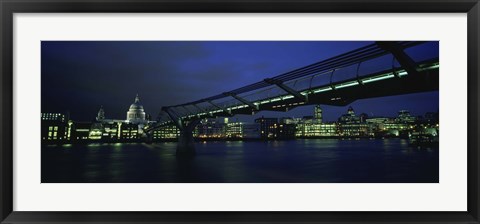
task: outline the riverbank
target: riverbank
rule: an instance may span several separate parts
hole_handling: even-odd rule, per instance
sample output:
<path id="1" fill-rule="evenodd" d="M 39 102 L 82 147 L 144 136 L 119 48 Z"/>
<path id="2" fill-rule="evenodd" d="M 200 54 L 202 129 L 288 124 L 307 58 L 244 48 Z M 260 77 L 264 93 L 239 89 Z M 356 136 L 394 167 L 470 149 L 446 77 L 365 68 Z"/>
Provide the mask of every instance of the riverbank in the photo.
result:
<path id="1" fill-rule="evenodd" d="M 408 139 L 404 137 L 377 137 L 377 138 L 369 136 L 313 136 L 311 137 L 307 137 L 285 138 L 194 138 L 194 141 L 199 142 L 218 142 L 241 141 L 254 141 L 287 141 L 301 139 L 331 139 L 350 140 L 373 139 L 388 139 L 392 138 L 401 139 Z M 143 139 L 114 140 L 90 140 L 90 139 L 70 141 L 44 142 L 42 142 L 42 145 L 63 145 L 67 144 L 72 145 L 82 145 L 96 143 L 132 143 L 150 143 L 173 142 L 178 142 L 178 138 L 170 138 L 168 139 L 156 139 L 148 142 Z"/>

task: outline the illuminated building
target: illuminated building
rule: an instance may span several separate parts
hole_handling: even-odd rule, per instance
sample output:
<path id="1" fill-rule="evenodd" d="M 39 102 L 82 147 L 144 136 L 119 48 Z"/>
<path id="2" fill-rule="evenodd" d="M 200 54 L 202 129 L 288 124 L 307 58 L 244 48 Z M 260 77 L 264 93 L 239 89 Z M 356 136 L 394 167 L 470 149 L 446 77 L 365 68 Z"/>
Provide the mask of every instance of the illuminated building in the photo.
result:
<path id="1" fill-rule="evenodd" d="M 386 122 L 384 123 L 379 125 L 381 131 L 382 130 L 403 130 L 410 129 L 411 127 L 411 125 L 403 123 L 390 122 Z"/>
<path id="2" fill-rule="evenodd" d="M 132 140 L 139 139 L 140 137 L 138 133 L 139 132 L 137 124 L 125 123 L 123 123 L 120 127 L 120 135 L 122 140 Z"/>
<path id="3" fill-rule="evenodd" d="M 396 118 L 396 122 L 399 123 L 414 123 L 416 121 L 416 117 L 410 115 L 410 114 L 408 110 L 400 110 L 398 113 L 398 117 Z"/>
<path id="4" fill-rule="evenodd" d="M 101 106 L 95 118 L 94 122 L 77 122 L 69 121 L 67 117 L 63 114 L 57 113 L 41 113 L 42 129 L 42 142 L 51 143 L 61 141 L 117 141 L 135 141 L 141 138 L 143 134 L 143 127 L 149 123 L 153 123 L 156 121 L 149 121 L 143 107 L 140 103 L 140 99 L 137 93 L 134 103 L 130 105 L 127 115 L 127 120 L 106 119 L 104 107 Z M 178 137 L 177 130 L 166 129 L 162 131 L 156 132 L 157 136 L 162 135 L 169 138 L 172 134 Z"/>
<path id="5" fill-rule="evenodd" d="M 72 135 L 73 131 L 72 131 L 74 127 L 73 124 L 74 124 L 73 121 L 69 120 L 68 122 L 68 126 L 66 127 L 67 129 L 65 135 L 66 133 L 66 139 L 67 141 L 71 141 L 72 139 Z"/>
<path id="6" fill-rule="evenodd" d="M 348 123 L 356 123 L 360 122 L 360 117 L 356 116 L 353 108 L 350 106 L 347 111 L 347 114 L 343 114 L 338 120 L 338 122 L 345 124 Z"/>
<path id="7" fill-rule="evenodd" d="M 284 139 L 288 139 L 293 138 L 295 137 L 296 129 L 296 124 L 290 124 L 280 123 L 278 126 L 277 134 L 277 138 Z"/>
<path id="8" fill-rule="evenodd" d="M 333 137 L 338 136 L 338 125 L 335 123 L 325 123 L 321 124 L 307 123 L 299 123 L 301 124 L 297 124 L 296 129 L 295 136 L 298 137 Z"/>
<path id="9" fill-rule="evenodd" d="M 173 125 L 169 125 L 171 126 L 165 126 L 160 128 L 153 131 L 153 138 L 154 140 L 171 139 L 176 139 L 178 138 L 180 134 L 180 130 L 175 126 Z"/>
<path id="10" fill-rule="evenodd" d="M 131 105 L 127 113 L 127 122 L 134 124 L 142 124 L 147 123 L 146 116 L 143 106 L 140 103 L 140 99 L 138 95 L 138 93 L 135 98 L 135 102 L 132 104 Z"/>
<path id="11" fill-rule="evenodd" d="M 366 122 L 372 125 L 371 130 L 376 136 L 389 137 L 406 137 L 415 129 L 416 125 L 417 118 L 410 115 L 409 111 L 405 110 L 399 110 L 397 118 L 387 118 L 383 117 L 371 118 L 366 119 Z"/>
<path id="12" fill-rule="evenodd" d="M 301 118 L 293 118 L 287 117 L 283 117 L 281 118 L 280 119 L 280 123 L 285 124 L 297 124 L 303 121 L 302 120 Z"/>
<path id="13" fill-rule="evenodd" d="M 232 123 L 228 123 L 228 118 L 225 123 L 219 123 L 214 119 L 203 119 L 200 123 L 195 129 L 195 135 L 193 136 L 200 138 L 224 138 L 226 135 L 226 125 L 230 125 Z"/>
<path id="14" fill-rule="evenodd" d="M 406 137 L 415 132 L 434 136 L 438 136 L 438 113 L 426 113 L 424 118 L 411 116 L 408 110 L 400 110 L 396 118 L 380 117 L 369 117 L 364 113 L 357 116 L 352 107 L 348 108 L 347 112 L 339 117 L 337 122 L 324 122 L 321 105 L 315 105 L 312 116 L 306 116 L 299 118 L 282 117 L 279 122 L 277 118 L 267 118 L 263 117 L 255 119 L 255 123 L 231 122 L 229 118 L 213 119 L 204 119 L 194 130 L 193 136 L 197 138 L 242 139 L 258 138 L 267 139 L 277 139 L 329 137 Z M 130 107 L 127 113 L 127 120 L 106 119 L 104 107 L 101 106 L 93 122 L 76 122 L 69 120 L 63 113 L 41 113 L 42 125 L 42 143 L 56 143 L 82 141 L 127 142 L 138 141 L 148 136 L 143 133 L 144 127 L 148 127 L 155 122 L 148 119 L 143 107 L 140 103 L 140 99 L 137 94 L 134 103 Z M 180 131 L 174 124 L 153 130 L 151 140 L 175 140 L 180 136 Z"/>
<path id="15" fill-rule="evenodd" d="M 90 128 L 89 133 L 88 139 L 93 140 L 101 140 L 104 130 L 103 125 L 100 123 L 95 122 L 95 123 L 92 124 Z"/>
<path id="16" fill-rule="evenodd" d="M 369 124 L 363 123 L 345 123 L 339 125 L 339 129 L 338 132 L 339 136 L 350 137 L 369 137 L 369 136 L 373 137 L 373 133 L 372 135 L 370 131 L 371 128 Z"/>
<path id="17" fill-rule="evenodd" d="M 68 123 L 68 118 L 65 114 L 59 113 L 41 113 L 41 137 L 42 143 L 57 143 L 62 142 L 68 140 L 68 134 L 70 130 L 70 126 Z"/>
<path id="18" fill-rule="evenodd" d="M 277 128 L 278 122 L 277 118 L 264 118 L 263 116 L 260 118 L 255 119 L 255 123 L 261 124 L 260 125 L 260 137 L 264 139 L 271 138 L 276 138 L 277 136 Z"/>
<path id="19" fill-rule="evenodd" d="M 103 132 L 102 137 L 104 140 L 111 141 L 116 140 L 120 138 L 119 133 L 121 133 L 121 128 L 120 128 L 122 124 L 121 122 L 104 122 L 103 125 Z"/>
<path id="20" fill-rule="evenodd" d="M 322 123 L 323 121 L 322 110 L 320 106 L 321 105 L 316 105 L 314 109 L 314 117 L 316 122 L 314 123 Z"/>
<path id="21" fill-rule="evenodd" d="M 214 138 L 233 139 L 242 138 L 246 139 L 253 138 L 259 138 L 260 128 L 259 124 L 255 123 L 235 122 L 229 122 L 228 119 L 224 119 L 222 124 L 218 122 L 214 119 L 203 119 L 200 123 L 196 128 L 196 132 L 194 136 L 198 138 Z"/>
<path id="22" fill-rule="evenodd" d="M 49 121 L 64 122 L 68 119 L 64 114 L 60 113 L 41 113 L 41 120 L 44 121 Z"/>
<path id="23" fill-rule="evenodd" d="M 338 136 L 338 123 L 323 123 L 323 119 L 322 112 L 323 112 L 319 105 L 314 107 L 314 117 L 306 116 L 302 119 L 298 119 L 291 123 L 295 124 L 295 130 L 293 134 L 295 137 L 300 138 L 323 137 L 334 137 Z M 287 125 L 290 123 L 284 123 Z"/>
<path id="24" fill-rule="evenodd" d="M 339 124 L 338 125 L 338 136 L 347 137 L 363 137 L 374 136 L 371 133 L 371 125 L 365 122 L 368 118 L 367 114 L 362 113 L 361 116 L 357 116 L 353 108 L 349 107 L 347 111 L 347 114 L 343 114 L 338 120 Z"/>
<path id="25" fill-rule="evenodd" d="M 366 123 L 379 124 L 385 123 L 389 121 L 390 120 L 391 120 L 390 118 L 382 117 L 374 117 L 372 118 L 368 118 L 366 119 Z"/>
<path id="26" fill-rule="evenodd" d="M 72 134 L 72 140 L 75 141 L 89 140 L 90 131 L 92 124 L 91 122 L 74 122 L 72 131 L 71 136 Z"/>
<path id="27" fill-rule="evenodd" d="M 226 126 L 226 138 L 242 138 L 247 139 L 260 138 L 260 125 L 256 123 L 235 122 L 231 123 L 227 123 Z"/>
<path id="28" fill-rule="evenodd" d="M 230 138 L 243 138 L 243 123 L 241 122 L 234 122 L 230 123 L 227 123 L 226 126 L 225 137 Z"/>
<path id="29" fill-rule="evenodd" d="M 129 109 L 127 113 L 127 120 L 109 119 L 105 118 L 105 112 L 102 105 L 97 114 L 96 121 L 102 125 L 102 129 L 97 128 L 93 128 L 89 138 L 92 139 L 98 139 L 98 135 L 101 131 L 101 139 L 108 141 L 120 140 L 125 141 L 134 141 L 141 138 L 143 134 L 143 127 L 148 124 L 155 123 L 155 121 L 150 121 L 150 116 L 145 113 L 143 107 L 140 103 L 140 98 L 137 93 L 134 103 L 130 105 Z M 159 134 L 158 132 L 153 134 L 155 139 L 155 134 L 158 136 Z"/>

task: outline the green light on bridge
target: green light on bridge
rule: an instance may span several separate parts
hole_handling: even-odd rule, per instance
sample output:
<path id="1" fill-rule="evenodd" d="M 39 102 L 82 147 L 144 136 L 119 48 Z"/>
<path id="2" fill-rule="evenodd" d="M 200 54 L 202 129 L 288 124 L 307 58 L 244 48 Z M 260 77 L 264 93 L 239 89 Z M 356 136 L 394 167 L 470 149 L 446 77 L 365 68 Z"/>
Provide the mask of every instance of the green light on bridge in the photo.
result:
<path id="1" fill-rule="evenodd" d="M 313 93 L 318 93 L 332 90 L 332 88 L 330 87 L 323 87 L 325 88 L 318 89 L 313 91 Z"/>
<path id="2" fill-rule="evenodd" d="M 336 85 L 335 88 L 340 89 L 338 88 L 343 88 L 357 85 L 360 84 L 356 81 L 353 81 L 348 83 Z"/>
<path id="3" fill-rule="evenodd" d="M 422 67 L 422 64 L 420 67 L 420 71 L 423 71 L 433 69 L 438 69 L 440 65 L 438 64 L 440 63 L 434 63 L 433 65 L 426 67 Z"/>
<path id="4" fill-rule="evenodd" d="M 367 83 L 377 81 L 388 79 L 395 77 L 393 74 L 389 73 L 389 74 L 383 76 L 379 76 L 378 78 L 378 76 L 373 78 L 369 78 L 362 80 L 363 83 Z"/>
<path id="5" fill-rule="evenodd" d="M 282 100 L 282 98 L 280 97 L 276 97 L 278 98 L 271 99 L 270 102 L 274 102 Z"/>

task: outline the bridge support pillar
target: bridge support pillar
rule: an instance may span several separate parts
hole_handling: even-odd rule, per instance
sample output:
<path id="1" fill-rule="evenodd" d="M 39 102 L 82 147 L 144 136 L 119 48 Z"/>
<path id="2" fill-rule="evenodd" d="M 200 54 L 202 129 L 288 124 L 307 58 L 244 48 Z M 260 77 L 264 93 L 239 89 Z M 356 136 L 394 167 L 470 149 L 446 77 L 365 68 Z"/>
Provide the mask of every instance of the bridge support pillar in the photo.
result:
<path id="1" fill-rule="evenodd" d="M 180 134 L 178 138 L 178 142 L 176 152 L 177 157 L 191 157 L 196 154 L 194 144 L 193 131 L 200 122 L 201 120 L 197 119 L 187 121 L 183 120 L 178 116 L 175 115 L 171 110 L 171 108 L 163 107 L 162 110 L 167 113 L 170 118 L 174 123 L 176 127 L 180 130 Z"/>
<path id="2" fill-rule="evenodd" d="M 152 144 L 153 142 L 153 134 L 151 133 L 144 133 L 142 136 L 143 141 L 148 144 Z"/>
<path id="3" fill-rule="evenodd" d="M 178 138 L 178 142 L 176 151 L 176 155 L 182 157 L 190 157 L 195 156 L 196 152 L 194 144 L 193 131 L 194 130 L 187 130 L 187 128 L 186 128 L 182 130 L 181 130 Z"/>

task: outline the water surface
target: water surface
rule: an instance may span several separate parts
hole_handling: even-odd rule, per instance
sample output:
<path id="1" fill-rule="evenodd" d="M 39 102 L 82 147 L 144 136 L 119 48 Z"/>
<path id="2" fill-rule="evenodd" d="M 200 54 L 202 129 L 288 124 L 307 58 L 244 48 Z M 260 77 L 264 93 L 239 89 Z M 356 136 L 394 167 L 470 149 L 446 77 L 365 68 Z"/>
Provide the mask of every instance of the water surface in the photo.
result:
<path id="1" fill-rule="evenodd" d="M 299 139 L 286 141 L 240 141 L 218 142 L 196 142 L 197 157 L 190 159 L 178 159 L 175 155 L 176 143 L 156 143 L 152 144 L 130 143 L 42 146 L 42 183 L 437 183 L 439 179 L 439 149 L 418 149 L 409 147 L 407 140 L 399 139 L 371 140 L 367 139 L 355 140 L 325 139 Z"/>

